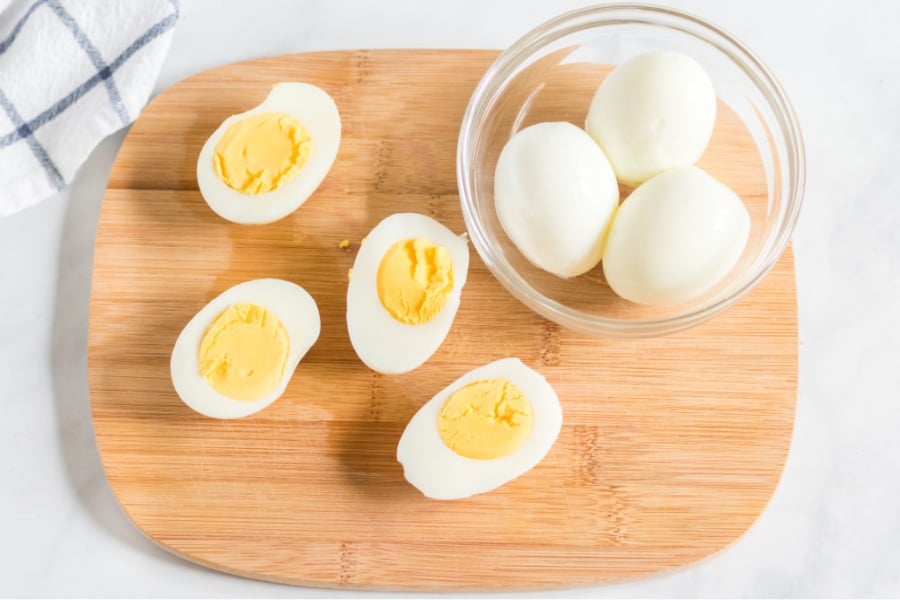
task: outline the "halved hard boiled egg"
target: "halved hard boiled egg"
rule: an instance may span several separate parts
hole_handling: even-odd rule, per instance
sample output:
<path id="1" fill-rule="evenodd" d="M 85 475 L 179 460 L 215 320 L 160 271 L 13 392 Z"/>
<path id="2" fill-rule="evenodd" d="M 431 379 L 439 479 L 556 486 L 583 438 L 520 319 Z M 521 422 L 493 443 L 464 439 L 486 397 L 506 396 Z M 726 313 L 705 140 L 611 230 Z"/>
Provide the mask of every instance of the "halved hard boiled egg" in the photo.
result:
<path id="1" fill-rule="evenodd" d="M 406 373 L 420 366 L 439 348 L 450 329 L 460 303 L 461 291 L 466 282 L 469 260 L 467 239 L 427 216 L 414 213 L 398 213 L 385 218 L 366 236 L 353 265 L 347 293 L 347 323 L 350 340 L 357 355 L 371 369 L 386 374 Z"/>
<path id="2" fill-rule="evenodd" d="M 443 389 L 424 405 L 410 420 L 398 444 L 397 459 L 403 466 L 405 478 L 427 497 L 442 500 L 459 499 L 490 491 L 530 471 L 547 455 L 558 437 L 562 422 L 562 411 L 556 392 L 543 376 L 525 365 L 517 358 L 505 358 L 470 371 Z"/>
<path id="3" fill-rule="evenodd" d="M 226 119 L 202 146 L 197 165 L 197 176 L 200 192 L 210 208 L 220 216 L 232 222 L 244 224 L 265 224 L 281 219 L 300 207 L 321 184 L 337 156 L 341 135 L 341 122 L 338 110 L 332 98 L 322 89 L 306 83 L 280 83 L 275 85 L 263 102 L 254 108 Z"/>
<path id="4" fill-rule="evenodd" d="M 190 320 L 179 335 L 172 351 L 170 366 L 172 382 L 179 397 L 192 409 L 209 417 L 227 419 L 248 416 L 268 406 L 282 395 L 299 362 L 317 340 L 320 332 L 320 318 L 316 302 L 302 287 L 287 281 L 276 279 L 256 279 L 234 286 L 213 299 Z"/>

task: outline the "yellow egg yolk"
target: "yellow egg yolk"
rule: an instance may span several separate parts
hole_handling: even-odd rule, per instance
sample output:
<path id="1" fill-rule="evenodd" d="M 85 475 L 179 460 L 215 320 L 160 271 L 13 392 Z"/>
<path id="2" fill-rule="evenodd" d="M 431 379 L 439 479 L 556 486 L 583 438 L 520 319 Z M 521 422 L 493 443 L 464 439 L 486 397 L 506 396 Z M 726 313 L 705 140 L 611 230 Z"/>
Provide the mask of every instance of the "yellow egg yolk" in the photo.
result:
<path id="1" fill-rule="evenodd" d="M 533 427 L 533 410 L 530 402 L 520 389 L 506 379 L 490 379 L 473 382 L 451 394 L 441 408 L 438 419 L 438 430 L 445 445 L 457 454 L 468 458 L 485 460 L 496 459 L 510 454 L 520 447 L 530 435 Z"/>
<path id="2" fill-rule="evenodd" d="M 292 116 L 282 113 L 263 113 L 241 119 L 229 127 L 216 145 L 213 158 L 213 165 L 216 175 L 229 187 L 241 193 L 255 195 L 274 191 L 296 175 L 308 160 L 312 144 L 311 137 L 301 123 Z"/>
<path id="3" fill-rule="evenodd" d="M 287 365 L 289 350 L 289 341 L 286 329 L 280 320 L 268 310 L 258 305 L 245 302 L 232 305 L 217 316 L 204 334 L 199 347 L 198 359 L 200 374 L 216 392 L 234 400 L 254 401 L 264 397 L 276 390 L 282 379 Z"/>
<path id="4" fill-rule="evenodd" d="M 427 323 L 436 317 L 444 307 L 453 288 L 454 276 L 452 258 L 448 250 L 426 239 L 419 238 L 402 240 L 391 246 L 383 256 L 377 272 L 377 293 L 384 308 L 397 320 L 405 324 L 416 325 Z"/>

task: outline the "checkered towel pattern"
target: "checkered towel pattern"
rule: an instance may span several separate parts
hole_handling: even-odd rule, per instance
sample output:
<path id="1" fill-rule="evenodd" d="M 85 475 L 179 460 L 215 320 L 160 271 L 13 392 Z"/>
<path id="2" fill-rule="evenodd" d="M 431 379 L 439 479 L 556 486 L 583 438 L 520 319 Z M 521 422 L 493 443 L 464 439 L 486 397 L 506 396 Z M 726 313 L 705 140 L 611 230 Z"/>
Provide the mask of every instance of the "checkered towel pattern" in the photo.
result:
<path id="1" fill-rule="evenodd" d="M 0 175 L 0 217 L 15 213 L 51 195 L 65 186 L 90 153 L 103 138 L 134 121 L 149 97 L 170 44 L 173 28 L 178 18 L 178 0 L 14 0 L 4 9 L 0 0 Z"/>

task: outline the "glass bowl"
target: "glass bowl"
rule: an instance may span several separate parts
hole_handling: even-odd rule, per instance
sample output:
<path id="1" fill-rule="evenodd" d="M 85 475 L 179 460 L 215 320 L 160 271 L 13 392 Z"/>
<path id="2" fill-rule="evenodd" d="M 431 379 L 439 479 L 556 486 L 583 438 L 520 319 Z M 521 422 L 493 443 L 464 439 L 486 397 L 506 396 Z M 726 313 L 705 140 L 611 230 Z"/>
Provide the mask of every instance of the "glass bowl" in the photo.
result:
<path id="1" fill-rule="evenodd" d="M 646 337 L 670 334 L 700 324 L 725 310 L 755 287 L 778 260 L 790 239 L 801 205 L 804 180 L 804 160 L 802 139 L 793 109 L 773 75 L 752 52 L 728 34 L 704 20 L 673 9 L 633 4 L 595 6 L 570 12 L 544 23 L 522 37 L 496 59 L 474 90 L 462 122 L 457 151 L 457 170 L 461 207 L 472 243 L 491 272 L 512 294 L 536 312 L 568 329 L 611 337 Z M 601 265 L 579 277 L 563 279 L 536 268 L 522 256 L 500 226 L 493 203 L 493 176 L 499 153 L 511 136 L 524 127 L 543 121 L 568 121 L 582 127 L 594 91 L 612 67 L 642 53 L 663 48 L 687 53 L 703 65 L 713 81 L 719 100 L 716 127 L 712 140 L 698 165 L 734 190 L 746 204 L 752 220 L 749 241 L 738 263 L 718 285 L 690 303 L 668 306 L 644 306 L 619 298 L 605 282 Z M 623 200 L 631 189 L 620 185 Z"/>

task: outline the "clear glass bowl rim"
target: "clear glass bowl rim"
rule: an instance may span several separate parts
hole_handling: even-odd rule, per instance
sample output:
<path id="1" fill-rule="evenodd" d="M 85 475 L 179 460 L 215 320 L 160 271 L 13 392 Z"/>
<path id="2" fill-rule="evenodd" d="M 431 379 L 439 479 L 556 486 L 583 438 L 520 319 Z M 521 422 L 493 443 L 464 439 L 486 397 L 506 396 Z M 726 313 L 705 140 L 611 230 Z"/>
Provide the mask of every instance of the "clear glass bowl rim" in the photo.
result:
<path id="1" fill-rule="evenodd" d="M 753 52 L 725 31 L 701 18 L 677 9 L 642 3 L 625 3 L 592 6 L 567 12 L 541 24 L 517 40 L 492 63 L 474 90 L 462 120 L 457 149 L 457 176 L 461 208 L 466 226 L 476 250 L 491 272 L 509 292 L 539 314 L 571 329 L 594 335 L 631 338 L 665 335 L 684 330 L 706 321 L 741 299 L 761 281 L 778 261 L 790 240 L 802 205 L 805 176 L 804 147 L 798 121 L 786 94 L 771 72 Z M 768 102 L 780 129 L 775 133 L 784 137 L 786 149 L 786 164 L 781 164 L 782 177 L 786 177 L 789 187 L 784 218 L 778 223 L 778 232 L 765 257 L 733 293 L 709 305 L 688 309 L 674 316 L 628 320 L 604 317 L 575 310 L 540 293 L 512 268 L 496 258 L 492 252 L 487 231 L 476 204 L 473 158 L 478 129 L 494 96 L 501 90 L 502 85 L 527 58 L 544 46 L 574 33 L 606 25 L 636 23 L 667 27 L 701 39 L 722 51 L 749 76 Z"/>

